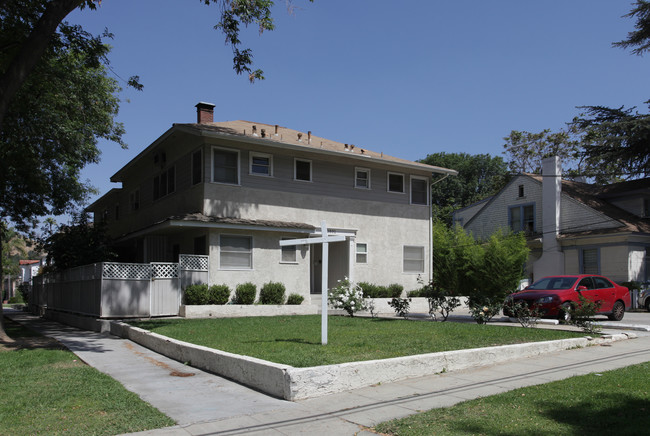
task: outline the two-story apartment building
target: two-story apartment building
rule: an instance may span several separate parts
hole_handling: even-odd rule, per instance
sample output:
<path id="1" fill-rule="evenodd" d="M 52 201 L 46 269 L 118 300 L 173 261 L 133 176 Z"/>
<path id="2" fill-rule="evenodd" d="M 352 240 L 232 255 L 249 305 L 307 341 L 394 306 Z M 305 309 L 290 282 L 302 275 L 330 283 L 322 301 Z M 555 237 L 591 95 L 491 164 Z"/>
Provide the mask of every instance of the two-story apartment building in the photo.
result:
<path id="1" fill-rule="evenodd" d="M 345 241 L 329 244 L 329 286 L 346 276 L 354 280 L 379 284 L 400 283 L 408 290 L 419 287 L 418 278 L 427 279 L 431 273 L 431 230 L 430 185 L 433 180 L 457 173 L 451 170 L 392 157 L 350 144 L 341 143 L 283 127 L 245 121 L 213 122 L 213 104 L 198 103 L 196 123 L 175 124 L 115 174 L 110 180 L 123 185 L 110 191 L 87 208 L 97 220 L 106 220 L 110 234 L 117 241 L 120 260 L 134 262 L 175 261 L 179 254 L 206 254 L 210 260 L 209 284 L 226 284 L 233 288 L 240 283 L 251 281 L 259 286 L 272 280 L 284 283 L 288 291 L 306 295 L 321 292 L 322 247 L 318 244 L 280 247 L 280 240 L 320 236 L 320 223 L 325 220 L 330 234 L 345 235 Z"/>
<path id="2" fill-rule="evenodd" d="M 650 178 L 641 179 L 601 186 L 562 179 L 559 159 L 555 157 L 543 160 L 543 175 L 525 174 L 516 175 L 502 190 L 492 197 L 455 212 L 454 220 L 478 238 L 485 238 L 500 228 L 526 232 L 531 250 L 527 271 L 529 278 L 537 279 L 547 275 L 589 273 L 605 275 L 617 281 L 650 281 Z"/>

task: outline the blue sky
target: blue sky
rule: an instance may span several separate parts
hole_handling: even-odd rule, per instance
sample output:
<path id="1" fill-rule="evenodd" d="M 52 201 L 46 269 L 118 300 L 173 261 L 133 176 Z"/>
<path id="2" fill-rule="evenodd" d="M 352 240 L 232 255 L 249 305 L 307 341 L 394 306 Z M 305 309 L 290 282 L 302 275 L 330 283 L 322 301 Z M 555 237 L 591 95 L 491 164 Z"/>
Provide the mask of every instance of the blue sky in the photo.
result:
<path id="1" fill-rule="evenodd" d="M 289 15 L 284 0 L 275 1 L 276 30 L 259 35 L 257 29 L 249 28 L 242 34 L 243 45 L 253 50 L 255 66 L 263 69 L 267 80 L 251 84 L 232 70 L 232 54 L 222 34 L 212 28 L 218 18 L 218 8 L 204 6 L 200 0 L 104 0 L 97 11 L 78 11 L 67 17 L 68 22 L 81 25 L 95 34 L 107 29 L 114 34 L 111 68 L 124 79 L 137 73 L 145 87 L 142 92 L 124 89 L 119 119 L 126 126 L 127 151 L 112 143 L 101 143 L 102 162 L 85 168 L 83 175 L 103 194 L 113 187 L 108 178 L 175 123 L 196 122 L 195 104 L 201 100 L 216 104 L 215 121 L 241 119 L 279 125 L 415 161 L 437 152 L 501 155 L 503 139 L 512 130 L 560 129 L 578 113 L 577 105 L 635 106 L 647 111 L 643 102 L 650 98 L 648 80 L 649 60 L 610 45 L 632 31 L 634 20 L 622 17 L 631 9 L 632 0 L 464 0 L 420 0 L 408 2 L 377 0 L 294 0 L 295 12 Z"/>

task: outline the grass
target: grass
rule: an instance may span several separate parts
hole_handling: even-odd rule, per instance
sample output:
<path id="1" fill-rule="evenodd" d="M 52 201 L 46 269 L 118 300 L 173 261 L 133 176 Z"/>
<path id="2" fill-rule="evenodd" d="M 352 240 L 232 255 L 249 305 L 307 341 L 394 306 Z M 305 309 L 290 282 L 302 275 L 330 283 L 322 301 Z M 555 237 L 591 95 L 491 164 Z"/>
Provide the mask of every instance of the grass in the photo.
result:
<path id="1" fill-rule="evenodd" d="M 246 355 L 297 367 L 305 367 L 403 356 L 453 350 L 585 336 L 583 333 L 541 329 L 529 329 L 501 326 L 458 323 L 443 323 L 408 321 L 391 319 L 354 318 L 335 316 L 329 316 L 328 345 L 320 345 L 321 319 L 319 315 L 304 316 L 229 318 L 214 319 L 162 320 L 135 322 L 131 324 L 172 338 L 229 352 Z"/>
<path id="2" fill-rule="evenodd" d="M 5 319 L 5 325 L 8 335 L 16 340 L 16 344 L 0 344 L 0 372 L 2 379 L 0 410 L 0 435 L 60 434 L 73 435 L 109 435 L 140 431 L 174 425 L 174 421 L 143 401 L 135 394 L 126 390 L 120 383 L 80 361 L 76 356 L 52 340 L 44 338 Z"/>
<path id="3" fill-rule="evenodd" d="M 464 402 L 449 408 L 435 409 L 413 416 L 380 424 L 375 428 L 378 432 L 403 436 L 422 435 L 536 435 L 541 436 L 599 434 L 634 435 L 647 434 L 650 423 L 649 407 L 650 403 L 650 362 L 597 374 L 589 374 L 541 385 L 523 388 L 497 395 Z"/>

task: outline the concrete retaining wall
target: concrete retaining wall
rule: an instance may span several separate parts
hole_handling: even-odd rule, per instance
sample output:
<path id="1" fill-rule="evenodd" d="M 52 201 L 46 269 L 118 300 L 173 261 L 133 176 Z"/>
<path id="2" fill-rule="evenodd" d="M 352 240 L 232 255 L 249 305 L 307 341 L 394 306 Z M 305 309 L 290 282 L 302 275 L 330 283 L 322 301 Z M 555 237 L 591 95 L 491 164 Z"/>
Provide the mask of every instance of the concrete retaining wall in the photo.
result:
<path id="1" fill-rule="evenodd" d="M 298 315 L 306 315 L 317 314 L 319 311 L 319 307 L 315 305 L 306 304 L 302 305 L 181 305 L 179 313 L 181 317 L 190 318 L 223 318 L 238 317 L 261 316 Z"/>
<path id="2" fill-rule="evenodd" d="M 623 334 L 593 339 L 579 338 L 435 353 L 388 359 L 330 365 L 307 368 L 297 368 L 199 346 L 163 336 L 119 322 L 111 322 L 111 333 L 129 339 L 157 352 L 181 362 L 188 362 L 191 366 L 218 374 L 274 396 L 290 400 L 305 399 L 372 385 L 428 375 L 486 365 L 563 350 L 628 338 Z"/>

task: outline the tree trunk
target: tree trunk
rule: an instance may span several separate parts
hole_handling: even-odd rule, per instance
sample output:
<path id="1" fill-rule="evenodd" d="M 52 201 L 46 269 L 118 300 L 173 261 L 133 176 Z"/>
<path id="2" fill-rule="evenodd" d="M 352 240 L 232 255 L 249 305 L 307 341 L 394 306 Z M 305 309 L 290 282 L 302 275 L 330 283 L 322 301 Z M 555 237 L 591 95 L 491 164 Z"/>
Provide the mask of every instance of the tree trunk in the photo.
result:
<path id="1" fill-rule="evenodd" d="M 76 8 L 82 4 L 84 0 L 51 0 L 28 37 L 23 43 L 18 53 L 10 62 L 6 70 L 0 79 L 0 130 L 2 129 L 3 121 L 13 99 L 28 76 L 34 69 L 50 42 L 52 36 L 63 19 Z"/>
<path id="2" fill-rule="evenodd" d="M 3 275 L 3 268 L 2 257 L 3 245 L 5 238 L 5 227 L 4 223 L 0 221 L 0 342 L 15 342 L 6 334 L 4 326 L 4 318 L 2 304 L 3 291 L 2 288 L 4 276 Z"/>

